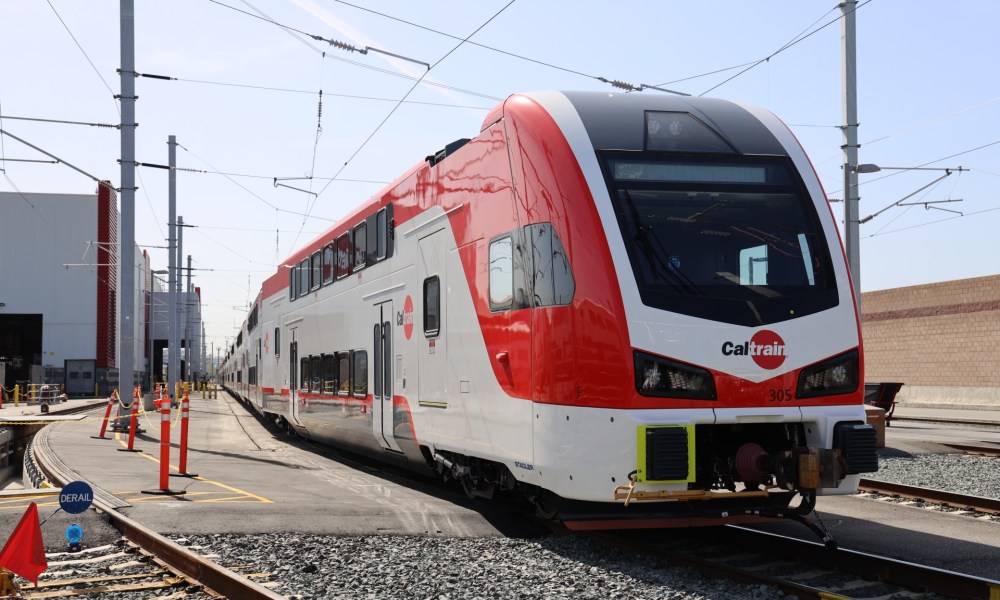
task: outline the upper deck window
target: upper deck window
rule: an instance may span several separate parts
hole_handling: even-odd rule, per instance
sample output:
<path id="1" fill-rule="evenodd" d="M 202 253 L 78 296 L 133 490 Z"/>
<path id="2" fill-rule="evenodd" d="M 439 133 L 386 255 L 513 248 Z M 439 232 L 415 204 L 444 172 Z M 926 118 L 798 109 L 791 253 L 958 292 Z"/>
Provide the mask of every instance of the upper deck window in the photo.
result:
<path id="1" fill-rule="evenodd" d="M 642 302 L 648 306 L 695 317 L 745 326 L 766 325 L 822 311 L 837 305 L 839 301 L 826 239 L 812 201 L 788 159 L 781 157 L 684 157 L 647 153 L 608 152 L 603 154 L 605 171 L 616 215 Z"/>

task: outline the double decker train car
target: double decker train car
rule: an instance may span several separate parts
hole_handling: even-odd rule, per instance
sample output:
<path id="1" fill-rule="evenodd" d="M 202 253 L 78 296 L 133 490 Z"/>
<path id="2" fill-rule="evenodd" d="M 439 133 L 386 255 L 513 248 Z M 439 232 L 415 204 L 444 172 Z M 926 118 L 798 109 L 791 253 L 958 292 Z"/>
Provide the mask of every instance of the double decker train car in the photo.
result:
<path id="1" fill-rule="evenodd" d="M 808 513 L 818 495 L 854 493 L 861 473 L 877 470 L 874 429 L 867 425 L 863 405 L 863 358 L 858 313 L 838 232 L 819 182 L 803 150 L 785 125 L 768 111 L 717 99 L 582 92 L 514 94 L 488 114 L 477 137 L 456 141 L 418 164 L 300 250 L 266 280 L 223 368 L 226 386 L 255 409 L 303 436 L 460 481 L 469 495 L 489 497 L 498 490 L 518 491 L 572 527 L 717 524 Z"/>

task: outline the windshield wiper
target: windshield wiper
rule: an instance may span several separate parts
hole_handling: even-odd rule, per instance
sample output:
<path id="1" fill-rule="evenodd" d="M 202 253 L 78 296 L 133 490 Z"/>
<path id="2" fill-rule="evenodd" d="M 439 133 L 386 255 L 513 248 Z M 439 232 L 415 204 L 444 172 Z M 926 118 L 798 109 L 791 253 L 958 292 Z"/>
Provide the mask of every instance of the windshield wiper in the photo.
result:
<path id="1" fill-rule="evenodd" d="M 688 294 L 705 295 L 703 291 L 673 263 L 672 257 L 658 237 L 654 229 L 643 224 L 629 190 L 621 190 L 625 199 L 636 228 L 635 242 L 646 258 L 655 277 L 665 281 L 677 290 Z"/>

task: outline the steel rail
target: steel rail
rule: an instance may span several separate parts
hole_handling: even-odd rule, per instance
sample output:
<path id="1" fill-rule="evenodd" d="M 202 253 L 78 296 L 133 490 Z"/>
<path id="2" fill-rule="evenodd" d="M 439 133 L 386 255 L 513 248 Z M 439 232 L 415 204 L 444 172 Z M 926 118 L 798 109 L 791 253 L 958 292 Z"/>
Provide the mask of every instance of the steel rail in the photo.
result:
<path id="1" fill-rule="evenodd" d="M 826 568 L 834 568 L 868 579 L 877 579 L 883 582 L 909 589 L 918 589 L 951 597 L 980 600 L 994 600 L 1000 596 L 1000 581 L 988 579 L 895 559 L 865 552 L 843 548 L 830 550 L 818 543 L 735 526 L 726 528 L 744 539 L 752 548 L 794 560 Z"/>
<path id="2" fill-rule="evenodd" d="M 932 423 L 975 426 L 985 426 L 1000 427 L 1000 421 L 976 420 L 964 420 L 935 417 L 927 417 L 905 416 L 893 415 L 890 421 L 904 421 Z"/>
<path id="3" fill-rule="evenodd" d="M 733 553 L 751 553 L 774 557 L 796 564 L 804 563 L 824 570 L 848 573 L 861 579 L 876 581 L 908 590 L 916 590 L 971 600 L 995 600 L 1000 597 L 1000 581 L 992 580 L 844 548 L 830 549 L 821 544 L 739 526 L 726 526 L 713 532 L 712 545 L 720 545 L 731 549 Z M 693 555 L 705 545 L 693 542 L 683 550 L 667 548 L 658 543 L 638 540 L 635 535 L 602 533 L 589 535 L 599 542 L 630 551 L 639 551 L 664 557 L 670 562 L 692 567 L 706 574 L 752 584 L 773 586 L 787 594 L 793 594 L 802 600 L 845 598 L 834 586 L 816 587 L 775 576 L 756 572 L 752 569 L 726 564 L 724 559 L 717 560 Z"/>
<path id="4" fill-rule="evenodd" d="M 895 495 L 906 498 L 928 502 L 943 504 L 959 510 L 969 509 L 990 514 L 1000 515 L 1000 499 L 968 495 L 930 488 L 925 488 L 890 482 L 862 478 L 859 483 L 859 491 L 866 491 L 889 495 Z"/>
<path id="5" fill-rule="evenodd" d="M 944 443 L 943 445 L 962 451 L 968 454 L 975 454 L 992 457 L 1000 457 L 1000 446 L 989 446 L 973 445 L 950 443 Z"/>
<path id="6" fill-rule="evenodd" d="M 93 504 L 124 537 L 180 573 L 200 583 L 224 597 L 254 600 L 283 600 L 283 596 L 234 572 L 208 560 L 117 511 L 115 505 L 97 493 L 95 487 L 95 496 Z M 56 459 L 43 452 L 34 452 L 34 460 L 44 475 L 53 483 L 61 487 L 69 483 L 67 472 L 56 465 L 48 463 L 50 459 Z"/>

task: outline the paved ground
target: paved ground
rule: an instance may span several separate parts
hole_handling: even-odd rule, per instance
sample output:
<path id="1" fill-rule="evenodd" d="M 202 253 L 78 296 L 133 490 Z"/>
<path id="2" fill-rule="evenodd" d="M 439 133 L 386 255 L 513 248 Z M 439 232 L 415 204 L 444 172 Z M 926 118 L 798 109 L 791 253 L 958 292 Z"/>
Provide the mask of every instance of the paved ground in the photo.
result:
<path id="1" fill-rule="evenodd" d="M 139 417 L 144 432 L 136 436 L 134 448 L 143 452 L 126 452 L 128 433 L 107 432 L 105 439 L 93 439 L 99 433 L 106 400 L 96 401 L 94 412 L 81 416 L 48 416 L 53 423 L 36 436 L 34 451 L 39 460 L 56 465 L 65 480 L 87 480 L 99 495 L 117 504 L 122 513 L 161 533 L 235 533 L 302 532 L 330 534 L 384 534 L 462 536 L 498 535 L 504 525 L 495 517 L 470 509 L 467 501 L 432 488 L 323 456 L 275 438 L 245 408 L 223 393 L 216 399 L 204 399 L 196 393 L 191 402 L 187 472 L 199 475 L 191 478 L 170 476 L 166 488 L 177 495 L 148 494 L 143 491 L 163 491 L 160 478 L 160 415 L 146 412 Z M 0 532 L 9 532 L 24 510 L 25 499 L 0 497 L 0 524 Z M 39 422 L 44 418 L 33 406 L 0 408 L 0 418 L 8 422 Z M 60 535 L 76 517 L 60 513 L 52 517 L 55 534 L 45 529 L 47 546 L 65 544 Z M 178 474 L 180 419 L 171 424 L 170 473 Z M 59 506 L 57 497 L 38 498 L 42 519 Z M 65 406 L 86 403 L 78 400 Z"/>

